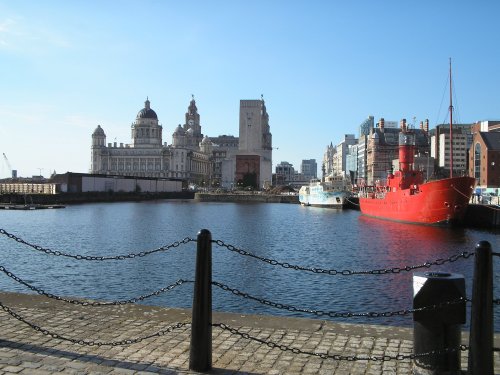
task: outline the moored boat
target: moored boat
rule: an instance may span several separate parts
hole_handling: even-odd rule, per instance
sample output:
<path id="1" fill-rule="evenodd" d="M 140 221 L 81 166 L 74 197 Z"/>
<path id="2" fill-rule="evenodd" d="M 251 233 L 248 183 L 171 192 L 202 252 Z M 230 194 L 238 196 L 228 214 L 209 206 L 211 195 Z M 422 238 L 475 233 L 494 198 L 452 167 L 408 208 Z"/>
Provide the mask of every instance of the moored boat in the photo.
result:
<path id="1" fill-rule="evenodd" d="M 360 209 L 363 214 L 374 217 L 404 222 L 426 224 L 435 224 L 456 223 L 462 221 L 471 197 L 475 182 L 474 178 L 465 176 L 451 177 L 432 181 L 424 182 L 423 171 L 413 169 L 414 155 L 413 134 L 404 128 L 400 134 L 399 157 L 399 171 L 389 173 L 385 182 L 380 182 L 373 186 L 365 186 L 360 189 L 359 198 Z"/>
<path id="2" fill-rule="evenodd" d="M 385 182 L 379 182 L 372 186 L 366 186 L 361 189 L 359 195 L 359 204 L 361 212 L 366 215 L 378 218 L 418 224 L 452 224 L 462 222 L 475 185 L 475 178 L 466 176 L 453 176 L 452 122 L 452 115 L 453 109 L 451 97 L 451 59 L 450 61 L 450 135 L 449 139 L 450 145 L 450 177 L 432 181 L 424 181 L 423 172 L 414 168 L 415 135 L 413 131 L 407 128 L 404 122 L 399 136 L 399 171 L 389 173 Z"/>
<path id="3" fill-rule="evenodd" d="M 470 198 L 474 184 L 474 178 L 462 176 L 442 179 L 425 183 L 419 182 L 422 173 L 418 171 L 407 172 L 397 171 L 393 174 L 389 174 L 386 184 L 362 188 L 359 198 L 360 209 L 363 214 L 378 218 L 411 223 L 428 224 L 449 224 L 458 223 L 463 220 Z"/>
<path id="4" fill-rule="evenodd" d="M 65 206 L 64 205 L 56 204 L 44 205 L 46 204 L 14 204 L 8 203 L 10 204 L 0 204 L 0 209 L 11 210 L 27 210 L 48 209 L 54 209 L 65 208 Z"/>
<path id="5" fill-rule="evenodd" d="M 347 204 L 347 200 L 351 195 L 351 185 L 349 180 L 342 176 L 327 176 L 324 181 L 317 179 L 312 179 L 309 184 L 301 187 L 299 191 L 299 202 L 304 206 L 309 206 L 333 208 L 342 208 Z"/>

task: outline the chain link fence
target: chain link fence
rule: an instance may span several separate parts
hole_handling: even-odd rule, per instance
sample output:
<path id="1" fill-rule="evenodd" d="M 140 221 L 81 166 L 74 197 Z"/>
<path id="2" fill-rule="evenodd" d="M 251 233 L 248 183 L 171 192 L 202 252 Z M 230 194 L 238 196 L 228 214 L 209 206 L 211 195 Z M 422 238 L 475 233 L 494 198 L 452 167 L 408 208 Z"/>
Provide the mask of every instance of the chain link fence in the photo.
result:
<path id="1" fill-rule="evenodd" d="M 475 253 L 463 252 L 444 259 L 438 259 L 420 264 L 369 270 L 330 269 L 302 266 L 260 256 L 227 243 L 221 240 L 213 240 L 212 243 L 231 252 L 258 260 L 268 264 L 292 270 L 332 276 L 342 276 L 381 275 L 396 274 L 443 265 L 472 257 Z M 343 318 L 377 318 L 410 315 L 416 312 L 437 310 L 452 305 L 472 301 L 462 298 L 418 308 L 393 311 L 369 312 L 346 312 L 315 310 L 272 301 L 251 295 L 216 281 L 211 281 L 212 285 L 241 298 L 252 300 L 264 305 L 278 309 L 309 314 L 316 317 Z M 423 353 L 374 356 L 346 356 L 338 354 L 318 353 L 305 351 L 275 342 L 254 337 L 244 332 L 240 329 L 231 327 L 223 323 L 215 323 L 211 325 L 246 339 L 258 342 L 269 347 L 298 354 L 302 354 L 340 361 L 370 361 L 413 360 L 417 358 L 451 352 L 469 350 L 464 344 L 459 347 Z M 171 284 L 144 295 L 117 301 L 92 301 L 66 298 L 45 291 L 24 280 L 0 265 L 0 270 L 8 277 L 36 293 L 49 298 L 75 305 L 98 307 L 133 304 L 170 291 L 185 284 L 195 281 L 180 279 Z M 76 260 L 93 261 L 114 261 L 144 257 L 155 253 L 164 252 L 198 240 L 187 237 L 179 241 L 151 250 L 115 256 L 93 256 L 67 253 L 33 244 L 0 228 L 0 234 L 16 242 L 48 255 L 68 257 Z M 0 307 L 9 315 L 27 325 L 36 331 L 48 336 L 80 345 L 93 346 L 117 346 L 133 344 L 151 338 L 165 335 L 177 329 L 190 327 L 190 323 L 178 322 L 154 333 L 140 337 L 108 342 L 69 338 L 43 328 L 27 320 L 0 301 Z M 500 299 L 493 299 L 493 304 L 500 305 Z M 498 347 L 493 351 L 500 351 Z M 496 257 L 500 254 L 493 253 Z"/>

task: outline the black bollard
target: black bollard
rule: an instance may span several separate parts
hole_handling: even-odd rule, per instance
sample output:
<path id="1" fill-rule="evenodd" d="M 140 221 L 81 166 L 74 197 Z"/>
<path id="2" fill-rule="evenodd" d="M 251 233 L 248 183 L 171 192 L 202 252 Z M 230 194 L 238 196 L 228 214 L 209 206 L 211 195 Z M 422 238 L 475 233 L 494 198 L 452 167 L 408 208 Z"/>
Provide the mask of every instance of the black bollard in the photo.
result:
<path id="1" fill-rule="evenodd" d="M 197 251 L 192 313 L 191 337 L 190 350 L 190 358 L 189 369 L 200 372 L 207 371 L 212 368 L 212 286 L 212 241 L 211 234 L 207 229 L 203 229 L 198 233 L 197 240 Z"/>
<path id="2" fill-rule="evenodd" d="M 472 294 L 469 347 L 468 372 L 471 375 L 481 374 L 482 375 L 493 375 L 493 279 L 492 249 L 490 243 L 486 241 L 480 241 L 476 246 Z"/>
<path id="3" fill-rule="evenodd" d="M 436 308 L 415 311 L 413 315 L 414 325 L 414 354 L 419 354 L 433 352 L 433 354 L 415 358 L 413 362 L 413 372 L 417 375 L 460 374 L 461 368 L 460 354 L 461 336 L 461 325 L 465 323 L 466 317 L 465 299 L 463 302 L 446 304 L 447 301 L 456 301 L 465 297 L 465 281 L 463 275 L 440 272 L 415 272 L 413 278 L 413 287 L 414 291 L 413 308 L 416 309 L 424 307 L 437 305 Z"/>

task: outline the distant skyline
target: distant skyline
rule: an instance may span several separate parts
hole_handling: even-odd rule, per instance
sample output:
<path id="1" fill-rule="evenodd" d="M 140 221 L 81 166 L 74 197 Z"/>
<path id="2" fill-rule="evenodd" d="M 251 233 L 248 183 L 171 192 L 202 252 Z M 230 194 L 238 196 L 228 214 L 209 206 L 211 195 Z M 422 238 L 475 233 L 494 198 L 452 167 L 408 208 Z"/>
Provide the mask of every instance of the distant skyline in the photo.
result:
<path id="1" fill-rule="evenodd" d="M 405 117 L 409 123 L 429 119 L 431 128 L 448 120 L 448 60 L 452 57 L 453 71 L 455 122 L 468 123 L 484 120 L 500 120 L 499 91 L 500 84 L 498 44 L 500 1 L 362 1 L 351 2 L 329 1 L 202 1 L 138 0 L 134 1 L 0 0 L 0 151 L 22 178 L 42 174 L 89 171 L 91 135 L 97 125 L 103 126 L 108 142 L 131 143 L 130 126 L 148 96 L 163 128 L 163 142 L 170 144 L 175 127 L 182 122 L 193 94 L 200 114 L 203 134 L 213 137 L 224 134 L 238 136 L 239 100 L 264 97 L 273 139 L 273 168 L 282 161 L 290 162 L 297 171 L 303 159 L 316 159 L 319 170 L 326 145 L 339 143 L 347 133 L 358 135 L 358 127 L 369 115 L 395 122 Z M 10 175 L 2 156 L 0 163 L 0 179 Z"/>

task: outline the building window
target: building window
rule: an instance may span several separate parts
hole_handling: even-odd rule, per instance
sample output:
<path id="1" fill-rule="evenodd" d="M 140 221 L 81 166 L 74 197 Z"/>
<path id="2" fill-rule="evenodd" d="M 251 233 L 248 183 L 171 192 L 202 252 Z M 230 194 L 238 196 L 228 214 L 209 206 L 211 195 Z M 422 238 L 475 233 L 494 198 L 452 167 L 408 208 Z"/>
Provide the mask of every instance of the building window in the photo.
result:
<path id="1" fill-rule="evenodd" d="M 478 143 L 477 142 L 474 148 L 474 177 L 478 182 L 480 178 L 481 152 L 481 145 Z"/>

